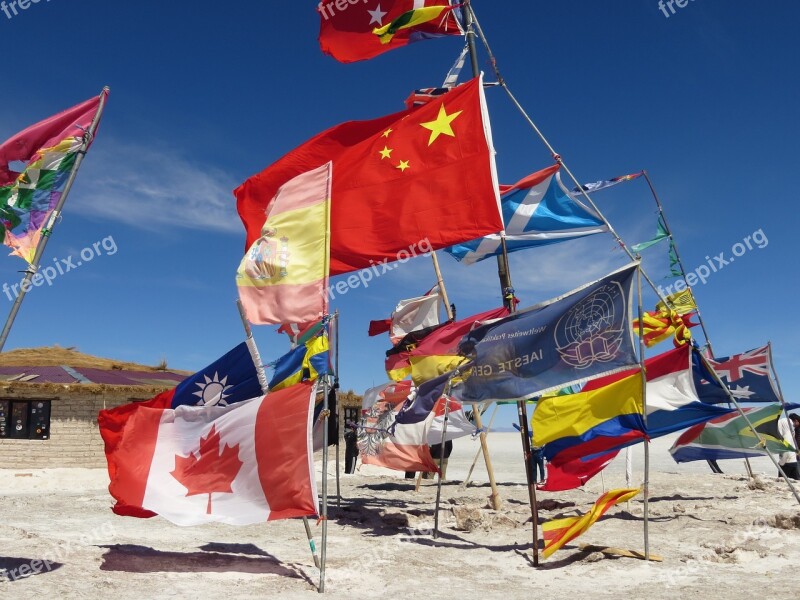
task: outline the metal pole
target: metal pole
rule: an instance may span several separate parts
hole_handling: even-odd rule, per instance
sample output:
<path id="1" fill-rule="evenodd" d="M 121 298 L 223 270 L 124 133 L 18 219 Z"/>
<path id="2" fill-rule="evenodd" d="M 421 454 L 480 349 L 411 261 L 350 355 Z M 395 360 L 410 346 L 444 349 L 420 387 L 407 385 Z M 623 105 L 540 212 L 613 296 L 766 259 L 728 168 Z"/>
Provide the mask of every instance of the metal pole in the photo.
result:
<path id="1" fill-rule="evenodd" d="M 343 434 L 343 413 L 341 404 L 339 401 L 339 312 L 338 308 L 333 317 L 334 329 L 334 344 L 335 348 L 334 357 L 334 383 L 333 387 L 334 391 L 337 413 L 337 434 L 335 446 L 336 450 L 336 482 L 337 508 L 341 507 L 340 460 L 340 444 Z"/>
<path id="2" fill-rule="evenodd" d="M 647 410 L 647 400 L 646 385 L 647 383 L 645 361 L 645 348 L 643 326 L 643 306 L 641 274 L 641 264 L 637 270 L 638 307 L 639 323 L 639 351 L 642 391 L 643 420 L 646 432 L 648 423 Z M 644 534 L 644 542 L 645 560 L 650 560 L 649 539 L 649 472 L 650 462 L 649 441 L 645 438 L 644 446 L 643 516 Z"/>
<path id="3" fill-rule="evenodd" d="M 477 451 L 467 475 L 464 481 L 460 487 L 462 490 L 467 488 L 470 482 L 471 476 L 477 463 L 477 462 L 483 451 L 482 445 Z M 494 407 L 486 433 L 487 437 L 490 432 L 498 409 L 498 404 L 495 402 Z M 473 410 L 477 410 L 477 407 L 473 409 Z"/>
<path id="4" fill-rule="evenodd" d="M 444 394 L 445 404 L 444 418 L 440 450 L 439 465 L 439 473 L 437 485 L 437 491 L 435 511 L 435 519 L 433 537 L 435 540 L 438 536 L 439 530 L 439 516 L 442 482 L 444 459 L 447 426 L 449 417 L 449 409 L 450 399 L 449 395 L 450 389 L 450 384 L 448 383 L 447 393 Z"/>
<path id="5" fill-rule="evenodd" d="M 65 203 L 86 153 L 91 143 L 103 113 L 109 88 L 105 86 L 100 96 L 97 111 L 88 129 L 84 132 L 83 141 L 76 154 L 76 158 L 65 185 L 62 193 L 45 226 L 41 231 L 41 237 L 36 249 L 33 260 L 26 270 L 24 279 L 20 286 L 20 293 L 16 298 L 0 336 L 0 352 L 2 352 L 20 307 L 24 298 L 31 286 L 31 280 L 38 270 L 39 265 L 47 244 Z"/>
<path id="6" fill-rule="evenodd" d="M 268 394 L 268 384 L 264 367 L 258 350 L 254 340 L 251 327 L 246 317 L 244 309 L 240 299 L 237 299 L 236 304 L 246 336 L 246 343 L 257 372 L 258 379 L 261 387 L 262 393 Z M 319 569 L 320 565 L 316 549 L 316 546 L 307 517 L 302 517 L 308 540 L 315 566 Z"/>
<path id="7" fill-rule="evenodd" d="M 526 476 L 528 485 L 529 499 L 532 517 L 533 541 L 533 563 L 535 567 L 539 565 L 538 507 L 536 496 L 536 489 L 534 483 L 534 479 L 531 468 L 531 448 L 527 414 L 526 401 L 518 401 L 517 405 L 520 430 L 522 441 Z"/>
<path id="8" fill-rule="evenodd" d="M 323 420 L 323 439 L 322 472 L 322 512 L 321 516 L 322 524 L 321 559 L 319 593 L 324 593 L 325 589 L 325 583 L 327 548 L 328 510 L 328 487 L 327 483 L 328 467 L 328 424 L 329 416 L 328 391 L 328 382 L 327 377 L 323 377 L 323 408 L 322 412 Z"/>
<path id="9" fill-rule="evenodd" d="M 659 215 L 663 223 L 675 253 L 684 281 L 686 280 L 687 275 L 671 230 L 658 195 L 651 180 L 647 171 L 642 169 L 642 173 L 650 189 L 659 211 Z M 698 305 L 696 309 L 698 317 L 707 345 L 713 357 L 713 347 L 709 336 L 700 310 Z M 687 283 L 687 287 L 691 292 L 691 286 Z"/>

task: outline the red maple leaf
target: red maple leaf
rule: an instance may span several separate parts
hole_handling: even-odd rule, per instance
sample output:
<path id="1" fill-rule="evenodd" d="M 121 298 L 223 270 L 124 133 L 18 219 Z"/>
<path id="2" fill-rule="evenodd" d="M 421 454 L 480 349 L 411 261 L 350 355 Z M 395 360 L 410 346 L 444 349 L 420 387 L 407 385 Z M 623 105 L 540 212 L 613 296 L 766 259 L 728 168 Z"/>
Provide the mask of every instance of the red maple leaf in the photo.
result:
<path id="1" fill-rule="evenodd" d="M 202 494 L 208 494 L 207 514 L 211 514 L 211 493 L 232 493 L 231 484 L 239 472 L 243 464 L 238 455 L 239 445 L 231 446 L 225 446 L 220 454 L 220 436 L 213 425 L 207 437 L 200 439 L 199 459 L 192 453 L 187 457 L 176 455 L 175 471 L 170 472 L 172 476 L 187 488 L 187 497 Z"/>

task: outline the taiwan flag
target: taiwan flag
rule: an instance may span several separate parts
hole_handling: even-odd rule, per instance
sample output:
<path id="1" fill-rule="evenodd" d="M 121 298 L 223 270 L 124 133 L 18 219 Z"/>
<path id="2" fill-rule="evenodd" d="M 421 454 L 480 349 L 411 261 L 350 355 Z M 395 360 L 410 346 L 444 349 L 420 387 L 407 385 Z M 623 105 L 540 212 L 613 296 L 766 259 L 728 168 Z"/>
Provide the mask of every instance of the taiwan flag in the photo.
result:
<path id="1" fill-rule="evenodd" d="M 324 1 L 318 4 L 317 9 L 320 16 L 319 44 L 323 52 L 344 63 L 354 62 L 373 58 L 390 50 L 415 42 L 447 35 L 463 35 L 463 31 L 456 14 L 461 11 L 458 4 L 449 0 L 383 0 L 379 2 L 371 0 L 337 0 L 336 2 Z"/>
<path id="2" fill-rule="evenodd" d="M 315 394 L 313 385 L 302 383 L 284 390 L 230 405 L 179 406 L 175 409 L 140 406 L 124 423 L 119 442 L 107 460 L 115 465 L 108 490 L 117 502 L 114 513 L 145 518 L 158 514 L 176 525 L 189 526 L 215 522 L 242 525 L 318 514 L 311 439 L 311 423 Z M 105 425 L 101 414 L 101 434 Z"/>

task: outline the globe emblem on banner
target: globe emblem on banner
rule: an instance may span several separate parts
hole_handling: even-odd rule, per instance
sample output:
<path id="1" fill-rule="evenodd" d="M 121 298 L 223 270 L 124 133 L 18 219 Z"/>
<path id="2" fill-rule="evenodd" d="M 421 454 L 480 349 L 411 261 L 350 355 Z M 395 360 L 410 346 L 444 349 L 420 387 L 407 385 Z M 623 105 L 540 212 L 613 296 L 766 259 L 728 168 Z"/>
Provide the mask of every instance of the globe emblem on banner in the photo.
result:
<path id="1" fill-rule="evenodd" d="M 584 369 L 594 364 L 613 361 L 619 352 L 624 339 L 627 310 L 627 303 L 621 286 L 617 283 L 610 283 L 604 285 L 574 306 L 559 319 L 554 331 L 556 347 L 562 360 L 573 368 Z"/>

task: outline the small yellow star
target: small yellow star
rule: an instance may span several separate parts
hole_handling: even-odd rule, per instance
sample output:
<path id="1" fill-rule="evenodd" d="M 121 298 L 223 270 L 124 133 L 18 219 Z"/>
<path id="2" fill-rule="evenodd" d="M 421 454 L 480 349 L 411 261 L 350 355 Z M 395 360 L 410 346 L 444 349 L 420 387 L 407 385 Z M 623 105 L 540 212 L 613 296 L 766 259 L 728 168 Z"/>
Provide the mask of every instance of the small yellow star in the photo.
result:
<path id="1" fill-rule="evenodd" d="M 459 111 L 448 115 L 444 106 L 442 105 L 436 120 L 429 122 L 421 123 L 421 126 L 431 131 L 431 133 L 428 145 L 430 146 L 440 135 L 447 135 L 452 137 L 456 137 L 450 124 L 464 111 Z"/>
<path id="2" fill-rule="evenodd" d="M 389 149 L 389 148 L 385 146 L 384 149 L 379 152 L 381 155 L 382 159 L 386 158 L 390 158 L 393 151 L 393 149 Z"/>
<path id="3" fill-rule="evenodd" d="M 396 168 L 401 170 L 403 173 L 406 169 L 410 168 L 409 161 L 403 161 L 401 160 L 399 166 L 398 164 Z"/>
<path id="4" fill-rule="evenodd" d="M 388 138 L 389 136 L 393 131 L 394 130 L 390 128 L 382 134 L 382 137 Z"/>

